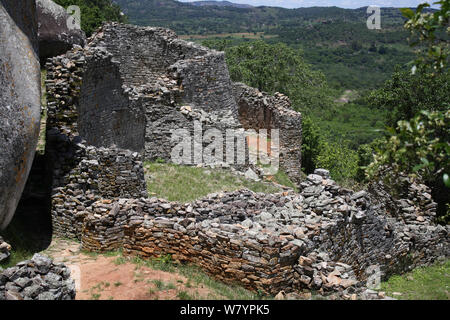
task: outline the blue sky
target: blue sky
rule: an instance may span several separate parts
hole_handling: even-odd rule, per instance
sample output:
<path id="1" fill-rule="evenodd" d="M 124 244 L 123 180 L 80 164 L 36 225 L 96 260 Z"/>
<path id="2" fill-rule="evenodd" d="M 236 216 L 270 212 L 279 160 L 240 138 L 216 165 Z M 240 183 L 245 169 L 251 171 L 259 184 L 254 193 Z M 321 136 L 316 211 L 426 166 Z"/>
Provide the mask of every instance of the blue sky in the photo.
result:
<path id="1" fill-rule="evenodd" d="M 357 8 L 370 5 L 376 5 L 382 7 L 417 7 L 421 3 L 426 2 L 426 0 L 358 0 L 360 1 L 352 0 L 228 0 L 235 3 L 239 3 L 248 4 L 256 6 L 261 5 L 272 6 L 276 6 L 288 8 L 308 7 L 315 6 L 336 6 L 344 8 Z M 196 0 L 180 0 L 178 1 L 187 2 L 194 1 Z M 435 2 L 435 0 L 427 2 L 430 3 Z"/>

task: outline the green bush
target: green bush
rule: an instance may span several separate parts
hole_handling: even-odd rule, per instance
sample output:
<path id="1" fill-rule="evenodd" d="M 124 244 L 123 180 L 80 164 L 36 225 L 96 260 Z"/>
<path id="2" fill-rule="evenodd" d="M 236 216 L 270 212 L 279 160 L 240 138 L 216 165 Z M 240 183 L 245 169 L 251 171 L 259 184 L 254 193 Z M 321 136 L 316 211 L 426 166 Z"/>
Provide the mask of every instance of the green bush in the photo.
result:
<path id="1" fill-rule="evenodd" d="M 358 157 L 357 153 L 346 146 L 346 143 L 332 142 L 324 141 L 320 147 L 320 152 L 317 158 L 316 167 L 324 168 L 329 170 L 332 178 L 337 181 L 347 181 L 355 178 L 358 167 Z"/>
<path id="2" fill-rule="evenodd" d="M 301 151 L 302 157 L 302 162 L 303 170 L 308 174 L 313 172 L 316 167 L 317 159 L 320 153 L 320 148 L 323 139 L 320 135 L 320 130 L 318 126 L 312 121 L 310 117 L 304 116 L 302 120 L 302 135 L 303 135 Z"/>
<path id="3" fill-rule="evenodd" d="M 413 118 L 421 110 L 427 110 L 431 111 L 440 110 L 444 110 L 446 104 L 450 104 L 450 76 L 449 72 L 434 75 L 430 73 L 426 73 L 424 69 L 420 69 L 413 76 L 410 72 L 397 69 L 390 80 L 386 81 L 383 87 L 374 91 L 369 95 L 368 102 L 372 108 L 387 112 L 387 125 L 394 126 L 400 120 Z"/>
<path id="4" fill-rule="evenodd" d="M 431 188 L 433 197 L 438 204 L 438 214 L 443 222 L 449 221 L 449 218 L 447 206 L 450 200 L 450 105 L 446 105 L 443 111 L 422 111 L 416 116 L 409 121 L 403 120 L 399 121 L 396 128 L 389 129 L 389 134 L 375 154 L 373 162 L 367 168 L 367 174 L 370 179 L 377 178 L 381 168 L 387 166 L 391 169 L 390 176 L 394 185 L 396 177 L 401 174 L 406 174 L 418 178 Z"/>

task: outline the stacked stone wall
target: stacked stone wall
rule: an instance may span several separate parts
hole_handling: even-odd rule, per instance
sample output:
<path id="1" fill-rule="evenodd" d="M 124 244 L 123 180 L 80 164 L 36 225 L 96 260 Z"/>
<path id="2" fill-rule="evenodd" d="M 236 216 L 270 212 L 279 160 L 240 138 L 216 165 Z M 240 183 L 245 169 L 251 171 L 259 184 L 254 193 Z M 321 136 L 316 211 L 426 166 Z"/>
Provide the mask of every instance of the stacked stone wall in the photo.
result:
<path id="1" fill-rule="evenodd" d="M 177 261 L 194 263 L 218 279 L 229 283 L 238 282 L 253 290 L 274 294 L 280 291 L 293 292 L 305 289 L 318 291 L 324 294 L 337 292 L 341 295 L 348 295 L 362 290 L 373 272 L 379 272 L 380 279 L 386 279 L 389 275 L 409 270 L 414 267 L 427 264 L 449 256 L 448 228 L 433 224 L 428 221 L 410 224 L 398 219 L 386 217 L 377 205 L 372 205 L 369 194 L 364 191 L 354 192 L 338 186 L 322 170 L 310 176 L 304 184 L 302 193 L 287 192 L 274 195 L 259 194 L 247 190 L 213 195 L 201 200 L 185 204 L 171 203 L 161 199 L 121 199 L 115 202 L 107 201 L 96 202 L 84 221 L 81 239 L 83 248 L 92 251 L 107 251 L 123 248 L 125 254 L 152 257 L 170 254 Z"/>
<path id="2" fill-rule="evenodd" d="M 279 160 L 281 169 L 285 171 L 292 181 L 299 184 L 301 180 L 301 155 L 302 133 L 301 125 L 302 121 L 301 114 L 292 110 L 291 103 L 288 97 L 279 93 L 271 96 L 256 89 L 247 86 L 241 83 L 234 83 L 234 95 L 238 105 L 239 119 L 242 126 L 246 129 L 252 129 L 256 130 L 267 129 L 269 138 L 271 129 L 279 129 Z"/>

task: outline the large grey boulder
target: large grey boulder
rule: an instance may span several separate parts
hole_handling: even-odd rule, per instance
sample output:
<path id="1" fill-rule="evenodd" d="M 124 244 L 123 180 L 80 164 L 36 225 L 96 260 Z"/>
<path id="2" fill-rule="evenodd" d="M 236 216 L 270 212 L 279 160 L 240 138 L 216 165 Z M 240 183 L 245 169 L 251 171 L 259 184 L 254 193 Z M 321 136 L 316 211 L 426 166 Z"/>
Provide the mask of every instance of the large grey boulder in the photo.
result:
<path id="1" fill-rule="evenodd" d="M 4 229 L 8 225 L 12 218 L 24 187 L 32 164 L 38 139 L 40 119 L 40 68 L 38 56 L 37 25 L 37 18 L 35 0 L 0 0 L 0 152 L 0 229 Z"/>
<path id="2" fill-rule="evenodd" d="M 85 46 L 86 36 L 84 32 L 69 22 L 68 24 L 69 15 L 63 7 L 50 0 L 36 0 L 38 19 L 38 26 L 39 48 L 41 61 L 45 61 L 46 58 L 56 56 L 64 53 L 71 49 L 75 45 Z"/>

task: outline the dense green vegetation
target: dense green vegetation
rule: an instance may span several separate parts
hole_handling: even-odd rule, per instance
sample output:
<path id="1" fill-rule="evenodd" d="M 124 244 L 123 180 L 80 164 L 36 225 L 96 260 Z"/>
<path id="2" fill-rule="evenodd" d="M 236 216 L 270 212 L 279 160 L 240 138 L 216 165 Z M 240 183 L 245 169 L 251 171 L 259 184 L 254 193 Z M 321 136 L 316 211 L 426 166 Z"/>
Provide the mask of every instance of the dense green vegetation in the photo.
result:
<path id="1" fill-rule="evenodd" d="M 436 3 L 441 5 L 440 10 L 432 14 L 421 11 L 424 5 L 420 5 L 415 13 L 409 10 L 403 9 L 404 15 L 410 18 L 405 25 L 419 39 L 419 43 L 413 43 L 414 46 L 427 46 L 428 50 L 418 50 L 415 64 L 411 69 L 412 73 L 394 74 L 392 81 L 387 82 L 384 87 L 372 94 L 376 97 L 375 106 L 381 107 L 393 114 L 388 119 L 388 123 L 394 123 L 394 127 L 389 128 L 383 140 L 375 150 L 372 162 L 367 167 L 366 174 L 369 179 L 381 177 L 395 189 L 397 177 L 403 173 L 418 179 L 431 187 L 433 199 L 438 203 L 438 217 L 443 224 L 450 222 L 450 109 L 448 84 L 450 63 L 448 52 L 449 46 L 448 41 L 439 37 L 437 33 L 444 33 L 448 40 L 450 33 L 448 26 L 450 18 L 450 0 L 443 0 Z M 385 167 L 390 170 L 387 178 L 383 173 Z"/>
<path id="2" fill-rule="evenodd" d="M 101 26 L 102 22 L 108 21 L 127 22 L 126 16 L 121 14 L 120 7 L 111 0 L 53 0 L 58 4 L 66 8 L 72 5 L 76 5 L 80 7 L 81 13 L 81 27 L 84 32 L 89 36 L 100 26 Z"/>

